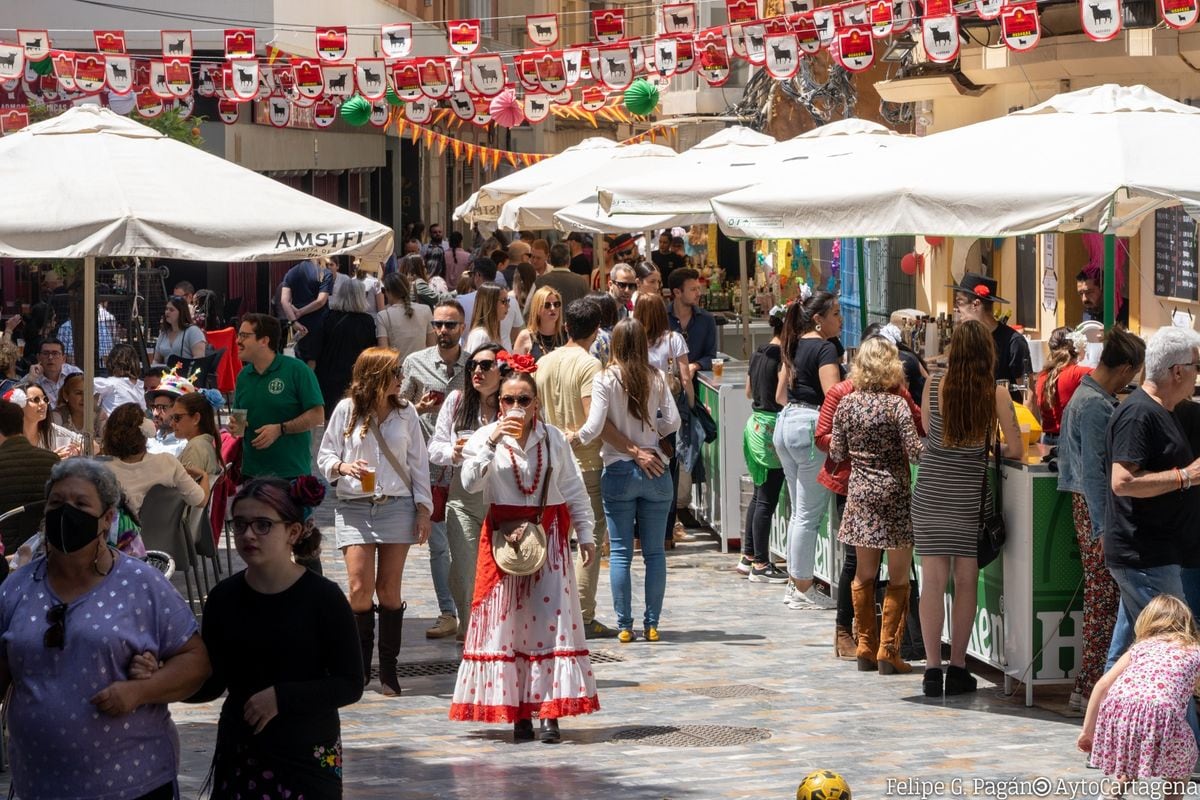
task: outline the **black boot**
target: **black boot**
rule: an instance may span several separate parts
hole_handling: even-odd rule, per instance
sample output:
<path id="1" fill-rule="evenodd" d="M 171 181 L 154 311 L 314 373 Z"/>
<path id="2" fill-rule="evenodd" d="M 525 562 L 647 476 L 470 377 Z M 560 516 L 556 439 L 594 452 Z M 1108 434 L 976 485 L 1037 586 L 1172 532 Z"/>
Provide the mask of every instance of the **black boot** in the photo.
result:
<path id="1" fill-rule="evenodd" d="M 363 667 L 364 687 L 370 682 L 372 654 L 374 649 L 375 627 L 375 612 L 374 608 L 364 612 L 355 612 L 354 617 L 357 630 Z"/>
<path id="2" fill-rule="evenodd" d="M 382 607 L 378 608 L 380 633 L 379 638 L 380 678 L 382 693 L 386 696 L 397 696 L 401 694 L 396 671 L 397 661 L 401 648 L 403 618 L 407 604 L 402 604 L 400 609 L 387 609 Z"/>
<path id="3" fill-rule="evenodd" d="M 923 680 L 923 692 L 926 697 L 942 697 L 943 693 L 943 671 L 939 668 L 929 668 L 925 670 Z"/>
<path id="4" fill-rule="evenodd" d="M 530 741 L 534 740 L 534 732 L 531 719 L 522 719 L 514 723 L 513 737 L 515 742 Z"/>
<path id="5" fill-rule="evenodd" d="M 542 719 L 540 723 L 540 734 L 539 738 L 542 743 L 558 743 L 562 740 L 557 719 Z"/>
<path id="6" fill-rule="evenodd" d="M 947 668 L 945 684 L 945 692 L 946 696 L 975 692 L 977 688 L 977 681 L 966 668 L 949 665 Z"/>

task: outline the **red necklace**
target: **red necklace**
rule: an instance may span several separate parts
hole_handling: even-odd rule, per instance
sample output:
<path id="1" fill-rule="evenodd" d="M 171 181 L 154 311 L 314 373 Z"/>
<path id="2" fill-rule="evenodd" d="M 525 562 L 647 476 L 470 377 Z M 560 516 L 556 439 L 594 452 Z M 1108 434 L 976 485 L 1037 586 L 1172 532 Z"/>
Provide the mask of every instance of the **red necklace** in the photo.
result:
<path id="1" fill-rule="evenodd" d="M 532 484 L 529 488 L 525 487 L 516 461 L 515 452 L 511 446 L 506 444 L 505 446 L 509 453 L 512 464 L 512 471 L 514 475 L 518 490 L 525 496 L 532 496 L 537 490 L 541 474 L 543 459 L 541 442 L 538 442 L 536 450 L 537 458 L 536 469 Z"/>

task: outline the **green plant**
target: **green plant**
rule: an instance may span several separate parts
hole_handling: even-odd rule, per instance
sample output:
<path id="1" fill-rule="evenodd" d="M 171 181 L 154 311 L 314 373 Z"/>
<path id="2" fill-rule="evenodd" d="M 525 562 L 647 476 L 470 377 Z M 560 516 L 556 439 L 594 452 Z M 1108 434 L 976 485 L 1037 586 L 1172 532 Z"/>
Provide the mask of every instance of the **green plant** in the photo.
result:
<path id="1" fill-rule="evenodd" d="M 192 117 L 184 118 L 177 109 L 169 108 L 157 117 L 149 119 L 133 116 L 135 120 L 171 138 L 197 147 L 202 145 L 204 141 L 200 134 L 200 124 L 204 121 L 203 117 Z M 43 121 L 62 113 L 60 108 L 32 101 L 28 107 L 30 122 L 32 124 Z"/>

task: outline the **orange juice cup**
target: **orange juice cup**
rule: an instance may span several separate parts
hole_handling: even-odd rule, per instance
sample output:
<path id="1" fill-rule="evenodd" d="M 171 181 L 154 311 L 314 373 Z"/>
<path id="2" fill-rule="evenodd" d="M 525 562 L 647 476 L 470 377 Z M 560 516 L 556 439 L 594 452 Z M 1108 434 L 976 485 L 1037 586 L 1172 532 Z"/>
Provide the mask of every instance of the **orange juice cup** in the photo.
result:
<path id="1" fill-rule="evenodd" d="M 719 380 L 723 377 L 724 359 L 718 358 L 714 358 L 712 361 L 712 370 L 714 378 Z"/>
<path id="2" fill-rule="evenodd" d="M 361 478 L 361 485 L 364 492 L 373 494 L 376 489 L 376 470 L 374 466 L 363 467 Z"/>

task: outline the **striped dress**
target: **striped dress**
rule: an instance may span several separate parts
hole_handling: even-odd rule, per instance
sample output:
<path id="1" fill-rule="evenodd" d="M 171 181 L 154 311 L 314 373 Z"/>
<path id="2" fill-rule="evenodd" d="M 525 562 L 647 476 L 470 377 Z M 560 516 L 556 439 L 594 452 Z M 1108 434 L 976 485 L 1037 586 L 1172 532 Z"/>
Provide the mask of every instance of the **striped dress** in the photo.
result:
<path id="1" fill-rule="evenodd" d="M 912 500 L 912 520 L 916 551 L 921 556 L 939 556 L 976 557 L 980 514 L 980 495 L 986 465 L 986 445 L 948 448 L 943 445 L 943 419 L 940 411 L 938 393 L 942 376 L 931 377 L 930 392 L 930 413 L 927 421 L 928 437 L 921 460 Z"/>

